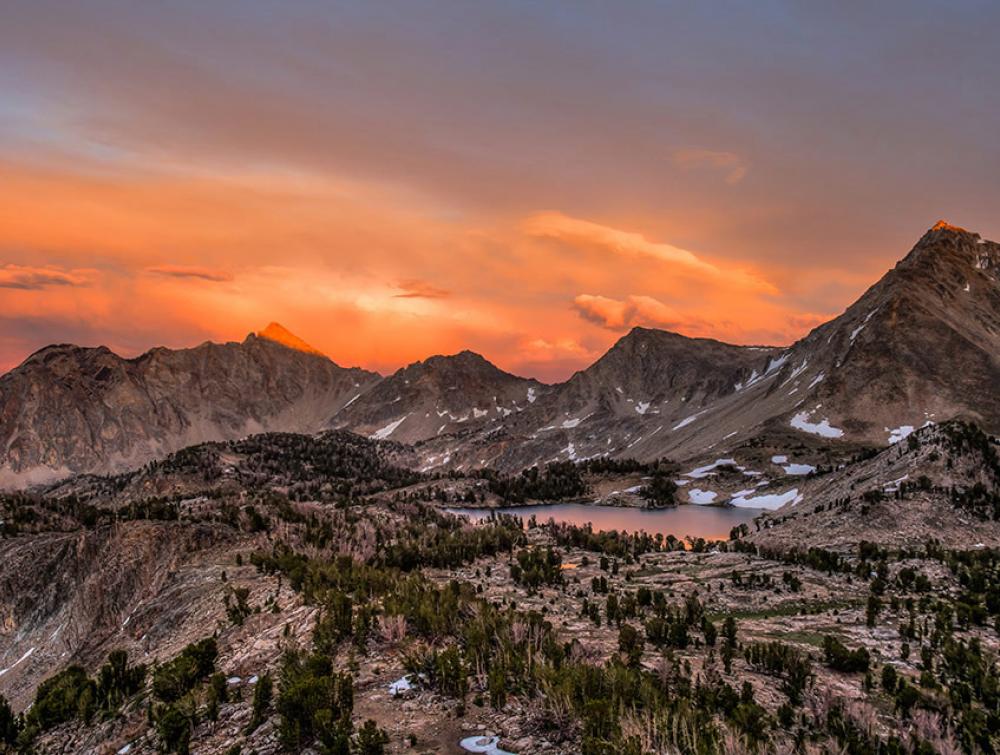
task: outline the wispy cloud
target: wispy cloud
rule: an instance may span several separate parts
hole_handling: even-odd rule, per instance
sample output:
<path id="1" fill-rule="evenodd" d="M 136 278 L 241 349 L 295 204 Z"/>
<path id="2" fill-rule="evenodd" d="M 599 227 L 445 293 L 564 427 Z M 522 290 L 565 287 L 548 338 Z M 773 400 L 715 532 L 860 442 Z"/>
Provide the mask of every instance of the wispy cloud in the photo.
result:
<path id="1" fill-rule="evenodd" d="M 749 170 L 749 164 L 739 155 L 732 152 L 701 149 L 683 149 L 673 152 L 674 163 L 681 167 L 705 167 L 724 172 L 724 179 L 727 184 L 734 185 L 743 180 Z"/>
<path id="2" fill-rule="evenodd" d="M 446 298 L 452 295 L 450 291 L 437 287 L 422 280 L 416 279 L 408 279 L 397 282 L 396 287 L 401 290 L 401 293 L 395 294 L 395 298 L 414 298 L 437 299 Z"/>
<path id="3" fill-rule="evenodd" d="M 675 264 L 706 272 L 719 272 L 715 266 L 705 262 L 692 252 L 669 244 L 649 241 L 641 234 L 617 229 L 582 219 L 574 218 L 558 212 L 542 212 L 531 216 L 523 224 L 523 230 L 530 236 L 555 239 L 569 243 L 598 246 L 622 255 L 654 258 L 663 262 Z"/>
<path id="4" fill-rule="evenodd" d="M 25 266 L 8 264 L 0 267 L 0 288 L 24 290 L 40 290 L 45 288 L 57 286 L 64 287 L 85 286 L 91 283 L 96 271 L 85 269 L 73 269 L 69 270 L 50 266 L 41 267 Z"/>
<path id="5" fill-rule="evenodd" d="M 770 294 L 778 294 L 775 286 L 752 272 L 740 269 L 723 269 L 690 251 L 667 243 L 651 241 L 641 234 L 571 217 L 558 212 L 542 212 L 529 217 L 522 225 L 522 230 L 530 236 L 557 240 L 572 246 L 595 247 L 621 256 L 650 259 L 664 263 L 708 284 L 747 291 Z"/>
<path id="6" fill-rule="evenodd" d="M 232 274 L 226 271 L 192 266 L 168 265 L 155 266 L 146 268 L 146 272 L 155 275 L 184 279 L 193 279 L 211 282 L 228 282 L 234 279 Z"/>
<path id="7" fill-rule="evenodd" d="M 619 331 L 638 326 L 655 327 L 673 330 L 689 327 L 696 324 L 701 325 L 672 307 L 652 297 L 640 295 L 629 296 L 622 300 L 591 294 L 582 294 L 575 297 L 572 306 L 583 318 L 610 330 Z"/>

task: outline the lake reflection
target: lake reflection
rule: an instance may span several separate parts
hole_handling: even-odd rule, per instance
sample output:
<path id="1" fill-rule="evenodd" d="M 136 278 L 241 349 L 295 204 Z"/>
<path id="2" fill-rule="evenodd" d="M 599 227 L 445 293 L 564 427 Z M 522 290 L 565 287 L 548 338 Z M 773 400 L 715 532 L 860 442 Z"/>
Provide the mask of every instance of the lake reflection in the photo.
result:
<path id="1" fill-rule="evenodd" d="M 651 510 L 627 507 L 618 507 L 569 503 L 560 503 L 490 509 L 464 508 L 447 508 L 449 512 L 467 516 L 474 520 L 486 519 L 492 512 L 515 515 L 525 521 L 534 516 L 540 525 L 552 519 L 559 523 L 567 523 L 581 526 L 590 522 L 596 532 L 613 530 L 633 532 L 642 531 L 652 534 L 673 535 L 679 539 L 700 537 L 709 540 L 727 539 L 732 528 L 744 522 L 752 526 L 752 520 L 763 510 L 741 508 L 685 505 L 667 509 Z"/>

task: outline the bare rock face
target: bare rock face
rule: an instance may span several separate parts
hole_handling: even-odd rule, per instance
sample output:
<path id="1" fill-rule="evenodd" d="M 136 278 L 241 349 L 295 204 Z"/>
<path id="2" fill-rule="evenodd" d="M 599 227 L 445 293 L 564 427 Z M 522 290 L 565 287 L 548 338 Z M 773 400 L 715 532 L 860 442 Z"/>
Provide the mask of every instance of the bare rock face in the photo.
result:
<path id="1" fill-rule="evenodd" d="M 854 443 L 890 445 L 923 425 L 959 418 L 978 422 L 992 433 L 1000 428 L 1000 245 L 943 222 L 928 230 L 909 254 L 845 312 L 787 348 L 741 347 L 654 330 L 634 329 L 596 363 L 550 391 L 541 401 L 474 438 L 442 439 L 429 443 L 424 453 L 432 463 L 463 467 L 488 464 L 514 469 L 549 460 L 583 459 L 597 456 L 689 459 L 720 453 L 761 435 L 798 435 L 804 442 L 831 445 Z"/>
<path id="2" fill-rule="evenodd" d="M 44 348 L 0 379 L 0 487 L 43 481 L 76 472 L 109 472 L 137 466 L 193 443 L 236 438 L 264 430 L 319 431 L 332 414 L 380 378 L 364 370 L 342 368 L 324 356 L 275 340 L 273 330 L 263 336 L 250 335 L 243 343 L 207 344 L 185 350 L 154 349 L 134 359 L 123 359 L 107 349 L 61 345 Z"/>
<path id="3" fill-rule="evenodd" d="M 734 346 L 709 339 L 694 339 L 661 330 L 636 328 L 617 342 L 595 365 L 577 373 L 504 421 L 502 432 L 491 431 L 485 448 L 461 449 L 471 464 L 478 456 L 499 467 L 518 468 L 546 460 L 638 455 L 635 449 L 646 438 L 656 450 L 663 447 L 656 436 L 662 433 L 665 440 L 675 426 L 683 427 L 695 421 L 707 406 L 733 393 L 756 373 L 766 371 L 776 349 Z"/>
<path id="4" fill-rule="evenodd" d="M 481 356 L 469 351 L 450 356 L 435 356 L 401 369 L 346 406 L 333 418 L 332 425 L 376 438 L 411 443 L 447 434 L 469 432 L 495 426 L 505 418 L 523 410 L 548 391 L 548 387 L 534 380 L 518 377 L 501 370 Z"/>
<path id="5" fill-rule="evenodd" d="M 507 374 L 473 352 L 431 357 L 402 369 L 384 380 L 369 371 L 342 369 L 276 323 L 238 344 L 208 344 L 185 350 L 156 349 L 129 361 L 106 350 L 52 345 L 0 379 L 0 489 L 84 471 L 108 472 L 135 466 L 188 445 L 273 430 L 311 432 L 340 427 L 369 437 L 416 444 L 416 463 L 423 469 L 465 469 L 488 466 L 514 470 L 549 461 L 609 457 L 694 459 L 724 452 L 758 438 L 791 435 L 820 446 L 891 444 L 924 425 L 956 418 L 977 422 L 993 433 L 1000 429 L 1000 245 L 943 222 L 926 232 L 909 254 L 842 314 L 786 348 L 737 346 L 650 329 L 633 329 L 592 366 L 555 387 Z"/>
<path id="6" fill-rule="evenodd" d="M 824 370 L 825 378 L 815 389 L 816 402 L 853 437 L 883 443 L 929 421 L 937 422 L 956 417 L 973 420 L 994 432 L 1000 429 L 1000 286 L 1000 245 L 942 221 L 928 231 L 902 261 L 836 320 L 817 329 L 794 349 Z"/>

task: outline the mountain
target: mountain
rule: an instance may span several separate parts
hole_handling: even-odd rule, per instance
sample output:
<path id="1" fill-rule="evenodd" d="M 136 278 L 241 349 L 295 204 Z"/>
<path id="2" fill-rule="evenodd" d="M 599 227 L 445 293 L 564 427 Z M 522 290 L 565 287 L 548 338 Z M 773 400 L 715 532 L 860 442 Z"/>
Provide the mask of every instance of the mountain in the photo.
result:
<path id="1" fill-rule="evenodd" d="M 413 363 L 385 379 L 360 369 L 343 369 L 276 323 L 237 344 L 208 344 L 180 351 L 156 349 L 129 361 L 103 349 L 56 346 L 41 350 L 0 380 L 0 485 L 18 485 L 80 471 L 111 471 L 131 467 L 193 443 L 237 438 L 262 430 L 316 432 L 330 427 L 415 445 L 415 463 L 427 471 L 490 466 L 510 471 L 549 461 L 604 457 L 692 461 L 751 445 L 785 448 L 790 444 L 852 452 L 858 445 L 888 446 L 922 426 L 955 418 L 976 422 L 992 433 L 1000 428 L 1000 245 L 942 221 L 926 232 L 905 257 L 842 314 L 788 347 L 738 346 L 651 329 L 635 328 L 592 365 L 554 387 L 506 373 L 471 351 Z"/>
<path id="2" fill-rule="evenodd" d="M 661 431 L 666 438 L 673 430 L 694 423 L 707 408 L 773 367 L 775 348 L 734 346 L 708 339 L 695 339 L 664 331 L 635 327 L 592 366 L 573 375 L 568 381 L 553 387 L 524 410 L 505 419 L 501 428 L 492 428 L 480 443 L 469 442 L 450 455 L 461 463 L 475 464 L 480 460 L 502 468 L 517 468 L 548 460 L 634 455 L 643 441 L 657 449 Z"/>
<path id="3" fill-rule="evenodd" d="M 548 387 L 534 380 L 518 377 L 501 370 L 481 356 L 469 350 L 450 356 L 435 356 L 402 368 L 344 407 L 333 419 L 332 425 L 376 438 L 411 443 L 447 434 L 466 433 L 496 426 L 506 418 L 525 409 L 548 391 Z"/>
<path id="4" fill-rule="evenodd" d="M 43 481 L 80 471 L 107 472 L 134 467 L 194 443 L 235 438 L 266 430 L 319 431 L 330 416 L 380 378 L 376 374 L 359 369 L 345 369 L 307 347 L 287 345 L 304 343 L 274 324 L 259 335 L 250 335 L 241 343 L 206 343 L 192 349 L 172 350 L 159 347 L 133 359 L 122 358 L 108 349 L 58 345 L 42 349 L 0 379 L 0 487 Z"/>
<path id="5" fill-rule="evenodd" d="M 927 423 L 958 417 L 974 420 L 992 431 L 1000 429 L 1000 318 L 1000 245 L 941 221 L 928 231 L 902 261 L 837 319 L 818 328 L 791 349 L 791 362 L 807 365 L 799 381 L 820 379 L 812 393 L 815 403 L 801 402 L 807 424 L 819 417 L 844 430 L 844 436 L 885 443 Z"/>
<path id="6" fill-rule="evenodd" d="M 722 452 L 759 437 L 816 445 L 889 445 L 928 423 L 958 418 L 976 421 L 992 432 L 1000 431 L 1000 277 L 1000 245 L 941 221 L 924 234 L 907 256 L 843 313 L 787 348 L 741 347 L 654 330 L 636 329 L 623 338 L 601 360 L 554 388 L 531 409 L 508 419 L 501 428 L 448 451 L 449 464 L 463 466 L 486 462 L 500 467 L 517 468 L 548 460 L 633 456 L 644 461 L 667 455 L 682 460 Z M 437 447 L 428 457 L 444 458 Z"/>
<path id="7" fill-rule="evenodd" d="M 325 357 L 326 355 L 286 329 L 281 324 L 272 321 L 268 326 L 255 334 L 260 338 L 277 343 L 291 349 L 318 356 Z"/>

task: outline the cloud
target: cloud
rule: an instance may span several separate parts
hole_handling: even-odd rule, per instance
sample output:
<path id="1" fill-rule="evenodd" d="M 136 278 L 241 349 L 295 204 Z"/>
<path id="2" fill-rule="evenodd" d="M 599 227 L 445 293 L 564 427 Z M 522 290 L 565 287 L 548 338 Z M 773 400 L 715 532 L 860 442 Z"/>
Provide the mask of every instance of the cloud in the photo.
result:
<path id="1" fill-rule="evenodd" d="M 642 234 L 620 230 L 589 221 L 570 217 L 558 212 L 542 212 L 531 216 L 523 224 L 522 229 L 530 236 L 555 239 L 569 243 L 597 246 L 625 256 L 647 257 L 668 263 L 675 264 L 710 273 L 719 273 L 718 269 L 702 260 L 692 252 L 664 243 L 649 242 Z"/>
<path id="2" fill-rule="evenodd" d="M 522 223 L 522 231 L 533 237 L 554 239 L 573 246 L 592 247 L 627 257 L 653 260 L 672 266 L 677 273 L 681 273 L 714 286 L 774 295 L 779 293 L 775 286 L 752 272 L 740 269 L 723 269 L 687 250 L 665 243 L 651 241 L 641 234 L 571 217 L 558 212 L 542 212 L 531 216 Z"/>
<path id="3" fill-rule="evenodd" d="M 638 295 L 632 295 L 623 300 L 619 300 L 598 295 L 582 294 L 575 297 L 572 306 L 583 318 L 610 330 L 621 331 L 637 326 L 655 327 L 673 330 L 691 325 L 695 321 L 653 297 Z"/>
<path id="4" fill-rule="evenodd" d="M 749 166 L 744 159 L 735 153 L 723 151 L 715 151 L 703 149 L 682 149 L 674 152 L 673 157 L 675 164 L 683 168 L 704 166 L 717 170 L 725 172 L 725 182 L 733 186 L 743 180 L 749 170 Z"/>
<path id="5" fill-rule="evenodd" d="M 216 270 L 193 266 L 168 265 L 155 266 L 146 268 L 146 272 L 155 275 L 184 279 L 194 279 L 212 282 L 228 282 L 233 280 L 232 274 L 221 270 Z"/>
<path id="6" fill-rule="evenodd" d="M 439 288 L 419 279 L 406 279 L 398 282 L 396 287 L 402 290 L 402 293 L 394 294 L 395 298 L 414 298 L 437 299 L 446 298 L 450 296 L 451 292 L 447 290 Z"/>
<path id="7" fill-rule="evenodd" d="M 24 290 L 40 290 L 48 287 L 59 286 L 65 286 L 72 287 L 89 285 L 92 281 L 95 271 L 87 269 L 79 269 L 67 270 L 51 266 L 37 267 L 8 264 L 0 267 L 0 288 Z"/>

